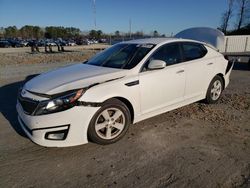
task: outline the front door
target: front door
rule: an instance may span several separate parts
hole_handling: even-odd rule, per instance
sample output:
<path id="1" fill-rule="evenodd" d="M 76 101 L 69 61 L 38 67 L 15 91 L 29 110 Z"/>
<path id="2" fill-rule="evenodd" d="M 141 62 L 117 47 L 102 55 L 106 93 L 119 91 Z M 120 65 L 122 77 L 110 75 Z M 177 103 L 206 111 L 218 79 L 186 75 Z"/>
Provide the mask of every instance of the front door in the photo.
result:
<path id="1" fill-rule="evenodd" d="M 181 63 L 182 61 L 182 57 L 180 53 L 180 47 L 178 43 L 172 44 L 167 44 L 159 48 L 151 57 L 145 65 L 144 71 L 139 74 L 140 89 L 141 109 L 141 113 L 144 114 L 155 111 L 173 104 L 183 101 L 185 88 L 185 77 L 186 79 L 185 65 Z M 153 59 L 162 60 L 166 62 L 166 66 L 164 69 L 152 70 L 147 70 L 147 64 Z"/>

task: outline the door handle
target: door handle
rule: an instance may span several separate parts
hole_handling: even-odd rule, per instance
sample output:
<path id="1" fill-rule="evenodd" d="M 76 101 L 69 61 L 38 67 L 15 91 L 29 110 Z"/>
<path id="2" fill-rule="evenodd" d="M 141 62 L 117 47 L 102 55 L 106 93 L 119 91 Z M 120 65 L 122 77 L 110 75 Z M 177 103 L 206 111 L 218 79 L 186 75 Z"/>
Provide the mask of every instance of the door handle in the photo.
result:
<path id="1" fill-rule="evenodd" d="M 180 70 L 175 73 L 179 74 L 185 72 L 183 71 L 185 70 Z"/>
<path id="2" fill-rule="evenodd" d="M 206 65 L 213 65 L 213 63 L 209 63 Z"/>

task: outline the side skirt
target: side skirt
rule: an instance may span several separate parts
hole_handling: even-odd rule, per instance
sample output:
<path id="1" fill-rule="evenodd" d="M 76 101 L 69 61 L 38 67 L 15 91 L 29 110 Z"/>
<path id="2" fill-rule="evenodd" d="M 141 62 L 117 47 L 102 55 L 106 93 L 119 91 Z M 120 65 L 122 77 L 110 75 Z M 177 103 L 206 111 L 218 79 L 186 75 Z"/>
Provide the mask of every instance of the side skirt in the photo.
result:
<path id="1" fill-rule="evenodd" d="M 185 106 L 193 103 L 204 99 L 205 93 L 203 96 L 203 94 L 197 97 L 186 100 L 183 101 L 166 107 L 156 110 L 152 112 L 140 115 L 136 117 L 135 116 L 134 123 L 136 123 L 146 119 L 153 117 L 157 115 L 159 115 L 172 110 Z"/>

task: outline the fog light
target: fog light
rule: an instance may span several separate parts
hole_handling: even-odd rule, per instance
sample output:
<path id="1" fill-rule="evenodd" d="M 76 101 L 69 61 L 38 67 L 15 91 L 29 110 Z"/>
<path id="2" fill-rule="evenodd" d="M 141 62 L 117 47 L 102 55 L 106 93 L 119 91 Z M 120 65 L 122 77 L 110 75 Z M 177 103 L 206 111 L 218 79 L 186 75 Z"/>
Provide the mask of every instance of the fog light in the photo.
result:
<path id="1" fill-rule="evenodd" d="M 64 136 L 64 133 L 49 133 L 47 137 L 47 139 L 56 140 L 62 140 Z"/>
<path id="2" fill-rule="evenodd" d="M 67 136 L 68 132 L 68 129 L 66 129 L 64 130 L 55 131 L 51 132 L 47 132 L 45 135 L 45 139 L 52 140 L 65 140 Z"/>

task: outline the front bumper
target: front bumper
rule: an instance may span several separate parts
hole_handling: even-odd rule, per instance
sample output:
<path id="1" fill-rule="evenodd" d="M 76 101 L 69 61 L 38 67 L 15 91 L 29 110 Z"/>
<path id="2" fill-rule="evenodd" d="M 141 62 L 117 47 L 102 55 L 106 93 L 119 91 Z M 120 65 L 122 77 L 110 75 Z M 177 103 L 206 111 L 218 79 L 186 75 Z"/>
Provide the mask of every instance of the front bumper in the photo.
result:
<path id="1" fill-rule="evenodd" d="M 49 147 L 60 147 L 73 146 L 88 143 L 87 135 L 87 131 L 89 123 L 96 112 L 100 107 L 93 107 L 77 106 L 62 112 L 37 116 L 33 116 L 25 114 L 21 106 L 18 101 L 16 106 L 18 114 L 18 120 L 22 128 L 29 138 L 34 142 L 39 145 Z M 65 132 L 66 135 L 64 139 L 60 140 L 55 140 L 46 138 L 49 132 L 57 132 Z"/>

